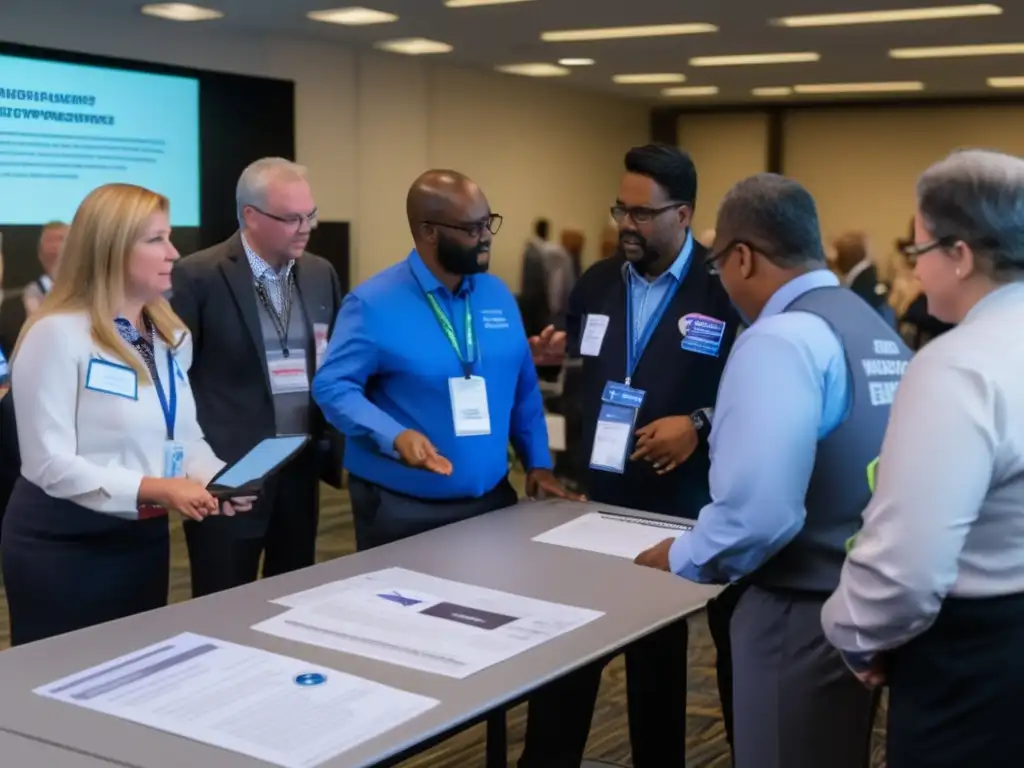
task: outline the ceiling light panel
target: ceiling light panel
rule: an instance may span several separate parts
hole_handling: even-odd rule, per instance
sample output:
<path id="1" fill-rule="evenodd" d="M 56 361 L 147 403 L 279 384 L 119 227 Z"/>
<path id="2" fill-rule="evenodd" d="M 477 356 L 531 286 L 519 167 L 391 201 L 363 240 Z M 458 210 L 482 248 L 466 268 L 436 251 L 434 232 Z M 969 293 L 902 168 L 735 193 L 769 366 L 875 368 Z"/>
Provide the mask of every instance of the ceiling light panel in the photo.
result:
<path id="1" fill-rule="evenodd" d="M 952 46 L 903 48 L 889 50 L 890 58 L 899 59 L 959 58 L 964 57 L 1010 55 L 1024 55 L 1024 43 L 999 43 L 997 44 L 987 44 Z"/>
<path id="2" fill-rule="evenodd" d="M 679 87 L 667 88 L 662 90 L 662 95 L 668 97 L 690 97 L 711 96 L 719 94 L 719 88 L 716 86 L 692 86 L 690 87 Z"/>
<path id="3" fill-rule="evenodd" d="M 804 95 L 818 95 L 864 93 L 880 93 L 924 91 L 925 87 L 924 82 L 910 81 L 895 81 L 893 82 L 834 83 L 805 84 L 793 86 L 794 93 Z"/>
<path id="4" fill-rule="evenodd" d="M 793 16 L 776 19 L 772 23 L 778 26 L 797 28 L 839 26 L 885 23 L 914 22 L 1002 15 L 1003 10 L 1000 6 L 989 4 L 966 5 L 855 12 Z"/>
<path id="5" fill-rule="evenodd" d="M 680 83 L 685 82 L 686 76 L 680 73 L 638 73 L 636 74 L 618 74 L 613 76 L 613 82 L 620 84 L 659 84 Z"/>
<path id="6" fill-rule="evenodd" d="M 563 58 L 558 61 L 559 65 L 570 67 L 590 66 L 595 64 L 595 60 L 591 58 Z"/>
<path id="7" fill-rule="evenodd" d="M 532 77 L 557 77 L 569 75 L 572 71 L 565 67 L 547 63 L 522 63 L 518 64 L 505 65 L 496 67 L 498 71 L 509 74 Z"/>
<path id="8" fill-rule="evenodd" d="M 691 66 L 702 67 L 763 65 L 805 63 L 817 62 L 821 58 L 820 54 L 813 52 L 793 52 L 789 53 L 752 54 L 742 55 L 703 56 L 691 58 L 689 62 Z"/>
<path id="9" fill-rule="evenodd" d="M 527 2 L 531 2 L 534 0 L 445 0 L 446 7 L 453 8 L 459 8 L 485 6 L 509 4 Z"/>
<path id="10" fill-rule="evenodd" d="M 702 23 L 681 23 L 661 25 L 599 28 L 553 31 L 543 32 L 540 39 L 545 42 L 574 42 L 673 36 L 713 33 L 718 31 L 718 27 L 712 24 Z"/>
<path id="11" fill-rule="evenodd" d="M 994 88 L 1024 88 L 1024 76 L 1011 76 L 1009 77 L 992 77 L 987 79 L 987 86 Z"/>
<path id="12" fill-rule="evenodd" d="M 168 3 L 155 3 L 143 5 L 141 9 L 143 14 L 168 20 L 183 22 L 205 21 L 223 18 L 224 12 L 187 3 L 180 3 L 170 2 Z"/>
<path id="13" fill-rule="evenodd" d="M 792 95 L 793 89 L 788 86 L 782 86 L 780 87 L 758 87 L 751 90 L 751 95 L 758 97 L 784 97 Z"/>
<path id="14" fill-rule="evenodd" d="M 451 52 L 454 48 L 449 44 L 424 38 L 406 38 L 394 40 L 384 41 L 376 43 L 374 47 L 380 50 L 407 55 L 417 55 L 440 54 Z"/>
<path id="15" fill-rule="evenodd" d="M 306 14 L 309 19 L 320 22 L 351 26 L 369 25 L 394 22 L 399 18 L 396 14 L 360 7 L 347 7 L 343 8 L 311 11 Z"/>

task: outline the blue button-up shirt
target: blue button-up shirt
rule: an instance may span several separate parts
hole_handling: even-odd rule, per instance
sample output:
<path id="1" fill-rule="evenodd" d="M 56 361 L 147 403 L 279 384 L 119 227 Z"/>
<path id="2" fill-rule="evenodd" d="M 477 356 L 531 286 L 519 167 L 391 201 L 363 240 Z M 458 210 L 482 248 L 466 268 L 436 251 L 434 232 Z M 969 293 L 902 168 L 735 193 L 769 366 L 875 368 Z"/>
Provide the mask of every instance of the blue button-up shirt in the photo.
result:
<path id="1" fill-rule="evenodd" d="M 407 259 L 365 282 L 344 298 L 323 363 L 314 379 L 312 393 L 329 422 L 347 436 L 345 466 L 352 474 L 397 492 L 428 500 L 478 497 L 494 488 L 508 473 L 508 446 L 510 439 L 527 469 L 552 468 L 546 425 L 536 371 L 515 299 L 500 279 L 486 273 L 465 278 L 455 295 L 441 284 L 414 250 Z M 463 367 L 425 297 L 430 291 L 451 321 L 465 355 L 465 305 L 470 302 L 476 342 L 476 359 L 472 374 L 485 378 L 491 429 L 490 435 L 456 437 L 448 381 L 464 375 Z M 408 428 L 424 434 L 453 465 L 453 474 L 447 477 L 400 464 L 392 447 L 397 436 Z"/>
<path id="2" fill-rule="evenodd" d="M 670 268 L 656 278 L 650 281 L 638 273 L 632 264 L 627 262 L 624 267 L 625 275 L 631 295 L 632 315 L 630 321 L 633 325 L 633 339 L 641 339 L 643 333 L 667 293 L 674 291 L 685 276 L 690 264 L 693 247 L 693 234 L 688 234 L 686 242 Z"/>
<path id="3" fill-rule="evenodd" d="M 711 460 L 710 487 L 712 502 L 703 509 L 693 530 L 677 538 L 670 551 L 670 566 L 674 573 L 696 582 L 725 584 L 750 574 L 790 542 L 802 529 L 806 515 L 805 498 L 814 466 L 817 443 L 839 426 L 849 409 L 850 397 L 847 366 L 841 342 L 823 318 L 806 312 L 784 312 L 785 307 L 811 289 L 839 284 L 833 273 L 821 269 L 792 279 L 772 296 L 755 322 L 738 337 L 727 363 L 720 386 L 709 443 Z"/>

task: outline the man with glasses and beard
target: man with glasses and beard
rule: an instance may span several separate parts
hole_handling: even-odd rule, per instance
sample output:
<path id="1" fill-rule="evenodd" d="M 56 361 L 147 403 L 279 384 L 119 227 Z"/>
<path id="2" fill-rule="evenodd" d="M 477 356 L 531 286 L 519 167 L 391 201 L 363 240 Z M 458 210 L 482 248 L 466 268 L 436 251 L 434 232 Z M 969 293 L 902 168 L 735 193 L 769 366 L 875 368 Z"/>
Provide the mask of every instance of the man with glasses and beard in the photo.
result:
<path id="1" fill-rule="evenodd" d="M 514 297 L 501 280 L 488 274 L 492 237 L 502 224 L 478 186 L 459 172 L 434 169 L 421 175 L 409 190 L 406 210 L 415 248 L 406 259 L 369 279 L 345 297 L 323 365 L 314 380 L 313 395 L 331 424 L 347 436 L 345 465 L 348 470 L 357 549 L 365 550 L 517 503 L 517 494 L 508 481 L 508 446 L 510 439 L 527 472 L 527 495 L 570 496 L 554 478 L 538 378 Z"/>
<path id="2" fill-rule="evenodd" d="M 217 455 L 229 463 L 238 460 L 263 439 L 276 434 L 309 434 L 312 438 L 308 448 L 266 484 L 262 497 L 251 512 L 229 518 L 221 516 L 184 524 L 189 553 L 193 596 L 201 596 L 256 580 L 262 554 L 264 578 L 314 565 L 319 508 L 319 480 L 340 488 L 343 438 L 328 426 L 310 396 L 310 381 L 323 354 L 341 299 L 339 278 L 328 261 L 305 251 L 318 211 L 303 167 L 281 158 L 264 158 L 251 164 L 241 173 L 235 193 L 239 230 L 226 241 L 176 262 L 172 277 L 172 306 L 190 329 L 193 340 L 193 360 L 189 375 L 201 428 Z"/>
<path id="3" fill-rule="evenodd" d="M 583 443 L 591 464 L 585 493 L 593 501 L 693 519 L 710 500 L 708 441 L 719 382 L 740 321 L 719 280 L 702 267 L 707 251 L 690 232 L 698 181 L 691 157 L 671 146 L 651 145 L 630 149 L 612 215 L 619 229 L 619 254 L 594 264 L 578 281 L 571 297 L 566 330 L 547 329 L 530 343 L 538 353 L 557 351 L 567 346 L 570 354 L 582 356 Z M 686 765 L 686 671 L 688 628 L 684 619 L 646 637 L 626 649 L 627 690 L 633 766 L 640 768 Z M 579 766 L 586 743 L 605 659 L 556 681 L 531 698 L 525 747 L 519 768 Z M 708 605 L 708 621 L 718 652 L 718 677 L 727 734 L 731 733 L 731 685 L 728 634 L 729 620 L 739 589 L 733 586 Z M 629 438 L 613 439 L 615 422 L 631 424 Z"/>

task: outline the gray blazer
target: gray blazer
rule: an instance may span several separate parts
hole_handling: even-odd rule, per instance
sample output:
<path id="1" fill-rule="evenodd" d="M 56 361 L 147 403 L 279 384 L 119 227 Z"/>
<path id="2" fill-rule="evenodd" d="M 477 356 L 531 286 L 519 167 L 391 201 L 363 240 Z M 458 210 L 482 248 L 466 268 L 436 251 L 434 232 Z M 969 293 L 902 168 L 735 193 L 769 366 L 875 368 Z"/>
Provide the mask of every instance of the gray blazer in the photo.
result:
<path id="1" fill-rule="evenodd" d="M 198 419 L 208 442 L 219 457 L 231 464 L 264 438 L 276 434 L 275 418 L 252 272 L 242 245 L 240 234 L 236 232 L 228 240 L 177 261 L 173 272 L 171 305 L 191 330 L 194 347 L 193 361 L 189 375 L 196 402 Z M 308 252 L 295 262 L 294 273 L 305 314 L 309 344 L 307 359 L 315 359 L 313 323 L 327 324 L 330 336 L 341 304 L 340 282 L 334 268 L 327 260 Z M 343 437 L 327 423 L 311 398 L 312 435 L 316 448 L 314 457 L 321 480 L 335 487 L 341 487 Z"/>

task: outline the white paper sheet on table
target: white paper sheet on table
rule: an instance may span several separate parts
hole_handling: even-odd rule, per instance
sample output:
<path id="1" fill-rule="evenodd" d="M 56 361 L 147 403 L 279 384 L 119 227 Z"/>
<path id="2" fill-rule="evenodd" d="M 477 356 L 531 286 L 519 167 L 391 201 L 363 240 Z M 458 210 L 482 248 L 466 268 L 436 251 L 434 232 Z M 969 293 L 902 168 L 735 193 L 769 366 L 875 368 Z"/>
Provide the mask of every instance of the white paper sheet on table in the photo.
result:
<path id="1" fill-rule="evenodd" d="M 670 522 L 608 512 L 590 512 L 534 537 L 533 541 L 632 559 L 648 548 L 666 539 L 692 531 L 692 525 L 681 522 Z"/>
<path id="2" fill-rule="evenodd" d="M 286 656 L 189 633 L 183 634 L 35 689 L 35 693 L 253 757 L 286 768 L 311 768 L 430 710 L 440 702 Z"/>
<path id="3" fill-rule="evenodd" d="M 580 627 L 602 616 L 602 612 L 529 598 L 444 579 L 401 568 L 391 568 L 339 581 L 272 601 L 293 609 L 256 625 L 252 628 L 272 635 L 460 679 Z"/>

